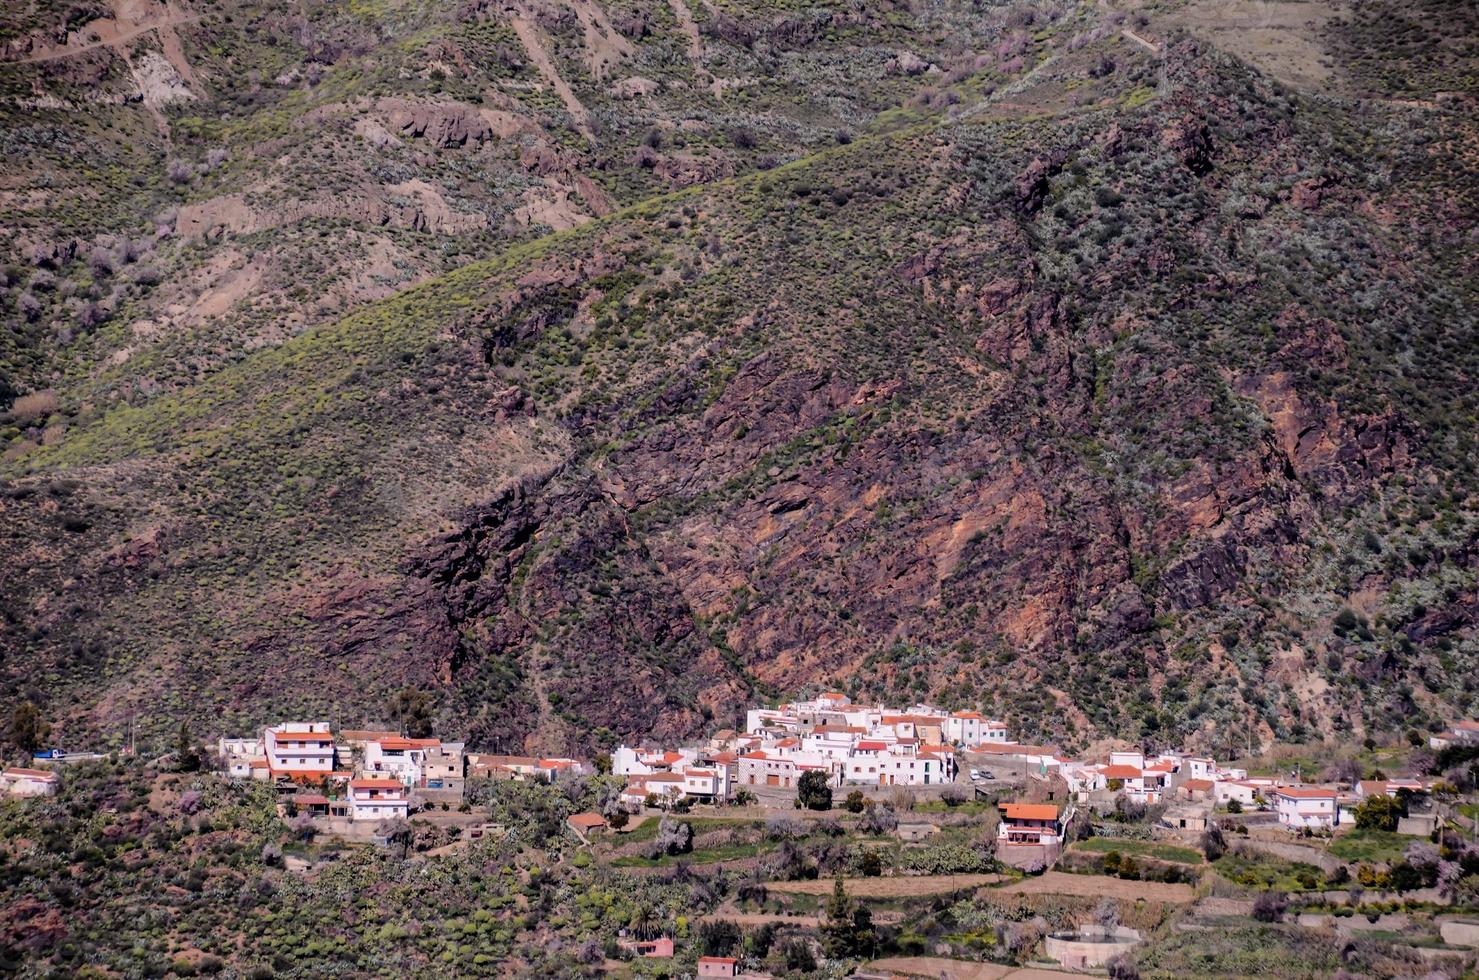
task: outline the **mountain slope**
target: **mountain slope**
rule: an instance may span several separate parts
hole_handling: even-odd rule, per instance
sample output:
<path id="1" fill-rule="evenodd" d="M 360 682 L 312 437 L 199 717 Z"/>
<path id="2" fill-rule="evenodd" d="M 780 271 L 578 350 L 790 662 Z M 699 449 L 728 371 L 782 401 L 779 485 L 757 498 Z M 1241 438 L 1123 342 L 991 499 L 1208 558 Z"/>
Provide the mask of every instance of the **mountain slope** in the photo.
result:
<path id="1" fill-rule="evenodd" d="M 39 698 L 80 737 L 136 711 L 161 732 L 178 716 L 229 729 L 287 713 L 375 718 L 388 693 L 407 683 L 436 691 L 443 727 L 491 744 L 583 749 L 618 736 L 690 734 L 766 693 L 824 683 L 866 695 L 986 704 L 1028 735 L 1074 742 L 1111 733 L 1176 738 L 1222 750 L 1267 733 L 1294 738 L 1415 726 L 1473 706 L 1476 657 L 1475 375 L 1473 201 L 1439 189 L 1473 187 L 1472 128 L 1460 114 L 1325 101 L 1292 93 L 1197 41 L 1173 37 L 1162 51 L 1107 29 L 1049 40 L 1022 80 L 990 92 L 965 75 L 938 102 L 780 166 L 696 184 L 515 245 L 267 347 L 214 362 L 197 383 L 79 416 L 63 437 L 14 458 L 4 486 L 4 568 L 24 571 L 5 592 L 8 685 Z"/>

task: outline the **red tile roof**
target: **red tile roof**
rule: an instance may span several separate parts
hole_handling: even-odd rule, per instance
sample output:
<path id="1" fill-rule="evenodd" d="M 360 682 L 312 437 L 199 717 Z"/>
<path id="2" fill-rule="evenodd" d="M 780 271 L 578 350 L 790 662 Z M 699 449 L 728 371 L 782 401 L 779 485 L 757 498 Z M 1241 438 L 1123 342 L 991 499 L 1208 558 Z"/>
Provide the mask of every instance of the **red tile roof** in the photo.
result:
<path id="1" fill-rule="evenodd" d="M 301 794 L 295 797 L 295 802 L 301 805 L 327 805 L 329 801 L 328 798 L 320 794 Z"/>
<path id="2" fill-rule="evenodd" d="M 1293 799 L 1334 799 L 1336 795 L 1334 790 L 1311 787 L 1278 787 L 1273 791 L 1278 795 Z"/>
<path id="3" fill-rule="evenodd" d="M 1101 768 L 1101 773 L 1108 779 L 1134 779 L 1141 778 L 1143 774 L 1141 769 L 1133 766 L 1123 765 L 1108 765 Z"/>
<path id="4" fill-rule="evenodd" d="M 1056 820 L 1059 812 L 1058 807 L 1050 804 L 1010 803 L 1000 803 L 999 808 L 1003 816 L 1008 819 L 1019 820 Z"/>
<path id="5" fill-rule="evenodd" d="M 1189 791 L 1199 791 L 1203 792 L 1213 789 L 1215 785 L 1214 781 L 1196 778 L 1185 780 L 1185 782 L 1180 785 Z"/>
<path id="6" fill-rule="evenodd" d="M 55 772 L 21 767 L 7 767 L 4 771 L 5 775 L 46 780 L 56 780 L 58 777 Z"/>
<path id="7" fill-rule="evenodd" d="M 887 744 L 879 741 L 860 741 L 855 744 L 856 751 L 883 751 L 887 749 Z"/>
<path id="8" fill-rule="evenodd" d="M 584 829 L 592 829 L 606 826 L 606 819 L 599 814 L 592 812 L 583 812 L 571 816 L 567 819 L 571 825 Z"/>
<path id="9" fill-rule="evenodd" d="M 350 786 L 355 789 L 404 789 L 403 785 L 400 781 L 393 779 L 369 778 L 351 779 Z"/>

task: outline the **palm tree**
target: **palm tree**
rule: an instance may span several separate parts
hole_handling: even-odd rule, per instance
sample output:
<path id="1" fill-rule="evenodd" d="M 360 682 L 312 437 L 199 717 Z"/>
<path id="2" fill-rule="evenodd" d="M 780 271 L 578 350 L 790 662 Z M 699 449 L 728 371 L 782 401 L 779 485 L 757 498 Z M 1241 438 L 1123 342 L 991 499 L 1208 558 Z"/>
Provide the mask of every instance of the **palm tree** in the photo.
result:
<path id="1" fill-rule="evenodd" d="M 640 940 L 646 940 L 652 938 L 659 930 L 659 920 L 655 909 L 647 903 L 642 903 L 635 908 L 629 922 L 629 927 L 635 937 Z"/>

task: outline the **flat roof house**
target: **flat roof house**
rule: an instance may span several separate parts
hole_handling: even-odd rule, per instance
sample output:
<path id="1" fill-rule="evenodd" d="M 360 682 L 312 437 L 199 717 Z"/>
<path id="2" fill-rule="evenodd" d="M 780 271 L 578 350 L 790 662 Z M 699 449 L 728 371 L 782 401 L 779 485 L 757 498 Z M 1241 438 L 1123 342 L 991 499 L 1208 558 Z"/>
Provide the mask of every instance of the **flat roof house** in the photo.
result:
<path id="1" fill-rule="evenodd" d="M 407 817 L 410 803 L 405 795 L 405 787 L 399 779 L 387 778 L 359 778 L 348 781 L 351 820 L 381 820 Z"/>
<path id="2" fill-rule="evenodd" d="M 1331 829 L 1338 823 L 1337 795 L 1334 790 L 1310 787 L 1279 787 L 1271 791 L 1280 824 L 1291 829 Z"/>
<path id="3" fill-rule="evenodd" d="M 730 978 L 738 976 L 738 959 L 731 957 L 703 956 L 698 959 L 697 968 L 697 977 L 714 977 Z"/>

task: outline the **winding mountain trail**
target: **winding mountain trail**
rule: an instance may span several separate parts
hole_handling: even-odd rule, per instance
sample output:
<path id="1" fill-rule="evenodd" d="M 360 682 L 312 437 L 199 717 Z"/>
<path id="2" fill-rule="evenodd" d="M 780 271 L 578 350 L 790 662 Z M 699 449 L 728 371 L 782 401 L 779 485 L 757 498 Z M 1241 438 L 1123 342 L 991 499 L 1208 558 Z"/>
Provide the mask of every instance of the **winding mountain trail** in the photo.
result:
<path id="1" fill-rule="evenodd" d="M 722 96 L 723 87 L 703 65 L 704 47 L 699 27 L 685 0 L 669 0 L 669 5 L 687 42 L 688 57 L 693 66 L 696 76 L 712 87 L 716 96 Z"/>

